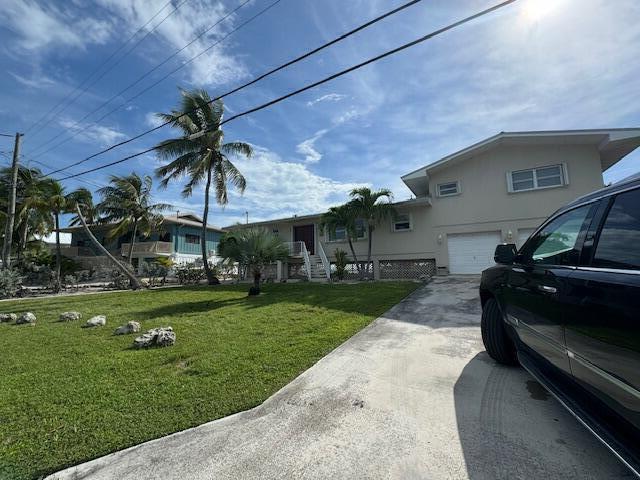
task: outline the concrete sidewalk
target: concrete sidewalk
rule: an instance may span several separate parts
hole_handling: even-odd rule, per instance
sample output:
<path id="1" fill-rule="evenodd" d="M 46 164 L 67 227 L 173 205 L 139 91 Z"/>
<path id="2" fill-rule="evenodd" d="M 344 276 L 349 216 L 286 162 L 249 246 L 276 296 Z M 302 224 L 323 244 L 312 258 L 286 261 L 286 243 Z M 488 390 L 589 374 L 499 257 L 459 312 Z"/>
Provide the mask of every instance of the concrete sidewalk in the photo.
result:
<path id="1" fill-rule="evenodd" d="M 436 278 L 327 356 L 257 408 L 128 449 L 52 475 L 48 479 L 164 479 L 343 478 L 524 479 L 596 479 L 629 478 L 629 474 L 608 451 L 604 448 L 522 369 L 498 366 L 484 353 L 479 331 L 480 311 L 476 278 Z"/>

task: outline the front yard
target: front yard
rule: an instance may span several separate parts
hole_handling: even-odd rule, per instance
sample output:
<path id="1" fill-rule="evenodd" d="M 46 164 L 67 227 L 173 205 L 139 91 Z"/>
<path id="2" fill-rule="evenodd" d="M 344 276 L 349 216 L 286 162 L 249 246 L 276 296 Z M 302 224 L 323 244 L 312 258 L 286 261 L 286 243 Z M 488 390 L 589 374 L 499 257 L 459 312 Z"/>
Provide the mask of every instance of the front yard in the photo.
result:
<path id="1" fill-rule="evenodd" d="M 2 323 L 0 327 L 0 479 L 31 479 L 133 445 L 256 406 L 420 285 L 407 282 L 350 284 L 268 284 L 259 297 L 246 297 L 246 285 L 234 286 L 181 288 L 18 301 L 0 303 L 0 312 L 34 312 L 38 319 L 35 327 Z M 154 327 L 171 325 L 177 336 L 176 345 L 165 349 L 132 350 L 133 335 L 112 336 L 114 329 L 130 320 L 140 321 L 143 331 Z M 90 316 L 107 314 L 107 327 L 79 328 Z M 60 323 L 57 315 L 73 309 L 84 314 L 81 321 Z"/>

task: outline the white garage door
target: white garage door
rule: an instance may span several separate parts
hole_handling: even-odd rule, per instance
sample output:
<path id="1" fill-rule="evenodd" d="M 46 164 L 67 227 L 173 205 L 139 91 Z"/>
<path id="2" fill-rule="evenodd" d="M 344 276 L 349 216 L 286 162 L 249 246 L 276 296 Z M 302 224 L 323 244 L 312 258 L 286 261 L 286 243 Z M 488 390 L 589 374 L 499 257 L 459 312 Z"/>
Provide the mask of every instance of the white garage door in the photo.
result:
<path id="1" fill-rule="evenodd" d="M 527 228 L 523 229 L 518 229 L 518 238 L 517 247 L 520 248 L 522 247 L 528 238 L 535 230 L 535 229 L 530 228 Z"/>
<path id="2" fill-rule="evenodd" d="M 497 231 L 495 232 L 487 232 L 464 234 L 451 234 L 447 236 L 449 255 L 449 271 L 453 274 L 473 274 L 480 273 L 485 269 L 495 264 L 493 259 L 496 245 L 501 243 L 501 233 Z"/>

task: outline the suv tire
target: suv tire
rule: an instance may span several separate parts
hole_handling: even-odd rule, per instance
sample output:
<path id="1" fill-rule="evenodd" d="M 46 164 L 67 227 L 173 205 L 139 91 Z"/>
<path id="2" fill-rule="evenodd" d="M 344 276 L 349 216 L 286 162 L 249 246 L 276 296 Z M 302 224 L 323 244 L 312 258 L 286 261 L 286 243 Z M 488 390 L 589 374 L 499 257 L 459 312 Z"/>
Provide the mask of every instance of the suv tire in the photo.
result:
<path id="1" fill-rule="evenodd" d="M 503 321 L 497 302 L 494 298 L 490 298 L 485 304 L 482 311 L 481 326 L 482 338 L 486 351 L 493 359 L 499 363 L 507 365 L 517 365 L 518 363 L 515 345 L 507 333 Z"/>

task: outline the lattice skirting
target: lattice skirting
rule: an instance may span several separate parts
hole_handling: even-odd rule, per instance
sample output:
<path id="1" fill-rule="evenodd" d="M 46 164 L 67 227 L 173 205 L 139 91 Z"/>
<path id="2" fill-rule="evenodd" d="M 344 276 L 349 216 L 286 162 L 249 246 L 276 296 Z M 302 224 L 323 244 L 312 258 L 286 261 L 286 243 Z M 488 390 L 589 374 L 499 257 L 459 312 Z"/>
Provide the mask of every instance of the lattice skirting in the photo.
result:
<path id="1" fill-rule="evenodd" d="M 351 263 L 347 263 L 344 274 L 344 280 L 357 280 L 361 278 L 358 272 L 357 265 L 354 261 Z M 373 278 L 373 262 L 369 263 L 368 276 Z M 335 263 L 331 263 L 331 274 L 332 278 L 336 278 L 335 277 L 336 268 Z M 366 262 L 360 262 L 364 269 L 366 266 Z"/>
<path id="2" fill-rule="evenodd" d="M 263 280 L 272 279 L 270 280 L 275 280 L 277 277 L 277 264 L 268 264 L 270 265 L 265 265 L 262 270 L 262 276 Z"/>
<path id="3" fill-rule="evenodd" d="M 304 263 L 288 263 L 288 278 L 293 279 L 309 279 L 306 272 L 306 268 Z"/>
<path id="4" fill-rule="evenodd" d="M 436 264 L 435 259 L 416 259 L 412 260 L 379 260 L 380 270 L 380 279 L 416 279 L 433 277 L 436 273 Z"/>

